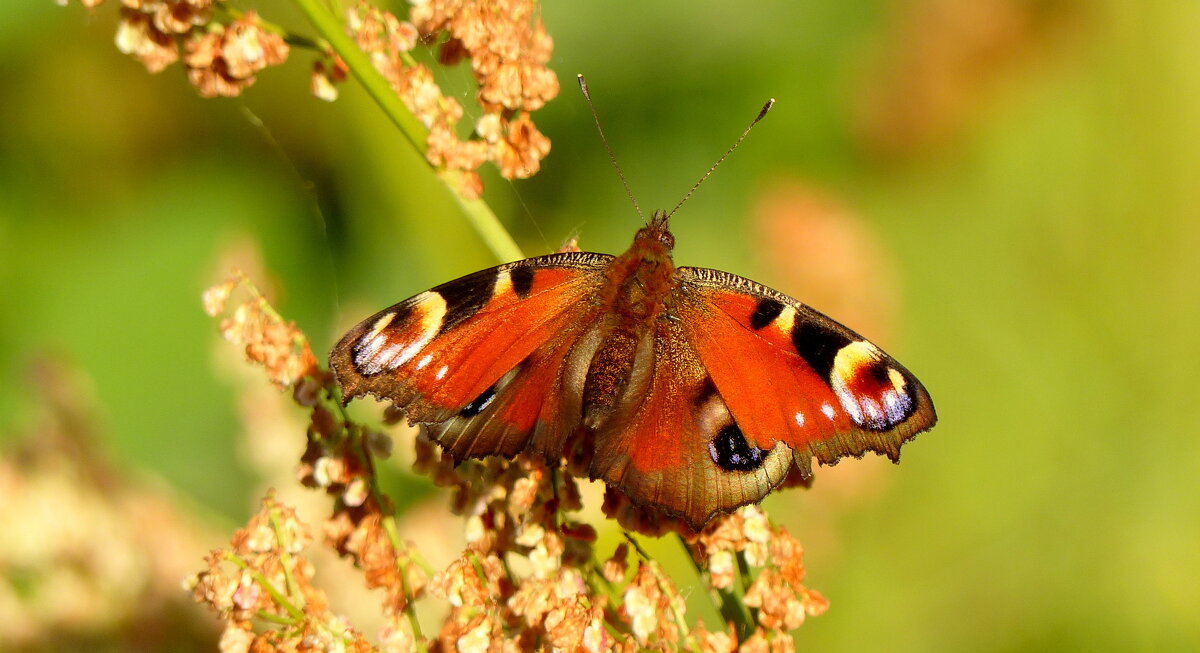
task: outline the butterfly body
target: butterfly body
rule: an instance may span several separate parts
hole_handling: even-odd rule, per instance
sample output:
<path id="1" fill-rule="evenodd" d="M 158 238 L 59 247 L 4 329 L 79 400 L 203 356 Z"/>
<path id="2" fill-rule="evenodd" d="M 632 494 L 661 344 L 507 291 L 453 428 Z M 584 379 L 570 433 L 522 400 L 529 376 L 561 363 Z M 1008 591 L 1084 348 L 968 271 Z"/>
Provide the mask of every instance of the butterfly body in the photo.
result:
<path id="1" fill-rule="evenodd" d="M 394 402 L 456 458 L 537 453 L 555 465 L 583 440 L 586 471 L 637 502 L 683 518 L 696 529 L 714 515 L 761 499 L 794 470 L 807 478 L 814 458 L 823 463 L 872 450 L 898 460 L 900 445 L 937 421 L 926 389 L 899 363 L 854 332 L 792 298 L 744 278 L 717 270 L 674 266 L 667 215 L 659 211 L 621 256 L 569 251 L 517 261 L 451 281 L 375 314 L 348 332 L 333 350 L 331 361 L 347 400 L 367 393 Z"/>
<path id="2" fill-rule="evenodd" d="M 614 414 L 631 381 L 640 379 L 639 368 L 647 364 L 644 353 L 651 344 L 655 325 L 663 317 L 672 287 L 675 268 L 670 254 L 674 239 L 658 216 L 650 226 L 639 231 L 630 250 L 610 262 L 606 271 L 607 283 L 600 294 L 597 314 L 610 316 L 602 343 L 589 365 L 584 384 L 583 404 L 584 408 L 583 425 L 593 431 L 600 429 Z"/>

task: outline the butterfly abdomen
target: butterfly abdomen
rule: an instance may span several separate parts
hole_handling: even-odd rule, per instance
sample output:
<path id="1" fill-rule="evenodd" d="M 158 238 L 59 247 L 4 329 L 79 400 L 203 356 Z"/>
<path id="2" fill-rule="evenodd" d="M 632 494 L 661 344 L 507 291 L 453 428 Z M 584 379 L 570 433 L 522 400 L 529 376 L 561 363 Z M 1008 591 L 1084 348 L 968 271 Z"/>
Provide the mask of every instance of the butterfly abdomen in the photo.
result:
<path id="1" fill-rule="evenodd" d="M 664 312 L 666 300 L 674 286 L 674 266 L 670 252 L 673 239 L 664 223 L 655 222 L 638 232 L 629 250 L 613 260 L 607 270 L 608 283 L 603 294 L 603 314 L 607 323 L 602 324 L 602 343 L 590 363 L 584 385 L 583 404 L 585 426 L 594 430 L 606 423 L 618 409 L 623 397 L 638 397 L 645 393 L 644 382 L 638 372 L 653 366 L 655 325 Z"/>
<path id="2" fill-rule="evenodd" d="M 583 424 L 594 431 L 613 414 L 619 400 L 625 393 L 637 358 L 639 338 L 635 332 L 618 326 L 607 334 L 589 365 L 584 385 L 583 400 Z"/>

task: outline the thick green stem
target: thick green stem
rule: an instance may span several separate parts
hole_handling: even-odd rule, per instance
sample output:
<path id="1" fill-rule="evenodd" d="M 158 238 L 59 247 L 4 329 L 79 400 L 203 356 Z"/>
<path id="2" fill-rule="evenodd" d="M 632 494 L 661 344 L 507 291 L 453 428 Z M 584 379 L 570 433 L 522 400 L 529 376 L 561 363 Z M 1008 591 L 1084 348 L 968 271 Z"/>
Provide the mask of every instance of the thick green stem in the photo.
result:
<path id="1" fill-rule="evenodd" d="M 526 258 L 519 247 L 486 203 L 481 199 L 471 199 L 463 197 L 459 192 L 452 190 L 455 199 L 474 228 L 494 255 L 503 263 Z M 462 176 L 460 172 L 447 170 L 438 174 L 453 189 L 458 188 L 457 179 Z"/>
<path id="2" fill-rule="evenodd" d="M 398 128 L 418 153 L 423 156 L 427 149 L 425 128 L 416 117 L 406 107 L 387 81 L 373 66 L 368 57 L 346 33 L 342 22 L 319 0 L 294 0 L 320 34 L 343 61 L 369 94 Z"/>
<path id="3" fill-rule="evenodd" d="M 427 151 L 427 129 L 405 105 L 386 79 L 378 72 L 368 57 L 346 33 L 342 22 L 319 0 L 294 0 L 323 38 L 389 118 L 398 128 L 413 148 L 424 157 Z M 461 195 L 459 182 L 461 175 L 459 171 L 436 170 L 439 178 L 445 183 L 473 226 L 496 257 L 502 261 L 516 260 L 524 257 L 519 248 L 487 204 L 479 199 L 469 199 Z"/>

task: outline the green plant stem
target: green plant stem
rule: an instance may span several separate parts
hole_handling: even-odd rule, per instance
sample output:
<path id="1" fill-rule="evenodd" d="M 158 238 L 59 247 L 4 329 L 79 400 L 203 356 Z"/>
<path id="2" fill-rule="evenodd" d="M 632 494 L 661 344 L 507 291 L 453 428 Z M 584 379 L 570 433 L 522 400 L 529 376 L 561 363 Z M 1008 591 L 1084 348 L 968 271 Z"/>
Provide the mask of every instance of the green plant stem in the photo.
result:
<path id="1" fill-rule="evenodd" d="M 398 128 L 416 151 L 423 156 L 427 151 L 425 127 L 406 107 L 387 81 L 373 66 L 368 57 L 346 33 L 342 22 L 319 0 L 294 0 L 320 34 L 340 57 L 369 94 Z"/>
<path id="2" fill-rule="evenodd" d="M 368 93 L 400 131 L 413 148 L 424 158 L 427 151 L 427 129 L 405 105 L 388 82 L 375 68 L 368 57 L 346 33 L 342 22 L 319 0 L 293 0 Z M 487 204 L 481 200 L 463 197 L 460 191 L 461 172 L 450 170 L 434 170 L 448 188 L 474 228 L 495 256 L 503 262 L 524 258 L 520 249 Z"/>
<path id="3" fill-rule="evenodd" d="M 222 556 L 224 560 L 231 562 L 251 574 L 252 578 L 271 596 L 273 601 L 282 607 L 297 622 L 305 619 L 305 614 L 257 570 L 239 556 L 230 552 L 226 552 Z"/>
<path id="4" fill-rule="evenodd" d="M 464 197 L 457 190 L 462 173 L 456 170 L 442 170 L 438 174 L 451 189 L 454 198 L 477 233 L 500 262 L 508 262 L 525 258 L 524 254 L 508 232 L 489 207 L 482 199 L 472 199 Z"/>
<path id="5" fill-rule="evenodd" d="M 396 556 L 402 592 L 406 598 L 403 610 L 415 637 L 418 651 L 424 653 L 428 650 L 423 643 L 424 635 L 415 611 L 414 603 L 417 597 L 412 594 L 408 581 L 406 564 L 418 564 L 430 577 L 434 573 L 431 567 L 418 557 L 415 551 L 408 548 L 398 533 L 394 516 L 387 513 L 387 507 L 394 505 L 379 486 L 375 463 L 367 440 L 369 436 L 365 429 L 355 427 L 342 401 L 340 388 L 335 385 L 326 387 L 324 400 L 327 406 L 340 417 L 342 437 L 354 439 L 350 447 L 367 473 L 365 477 L 372 497 L 380 513 L 381 523 Z M 402 561 L 401 551 L 406 552 Z"/>
<path id="6" fill-rule="evenodd" d="M 256 617 L 263 620 L 274 624 L 292 627 L 298 626 L 295 620 L 287 617 L 283 617 L 260 609 L 255 614 Z"/>
<path id="7" fill-rule="evenodd" d="M 379 486 L 377 473 L 367 440 L 368 434 L 363 429 L 354 429 L 350 431 L 358 433 L 357 451 L 361 462 L 368 471 L 367 477 L 370 491 L 381 514 L 381 523 L 396 556 L 402 592 L 406 598 L 403 610 L 409 622 L 418 645 L 418 650 L 424 653 L 427 647 L 422 643 L 424 636 L 415 609 L 414 603 L 416 598 L 411 592 L 408 582 L 406 563 L 401 562 L 401 552 L 407 548 L 398 533 L 394 516 L 384 513 L 385 507 L 393 505 Z M 340 402 L 335 402 L 343 417 L 343 424 L 349 424 L 349 418 Z M 407 557 L 407 565 L 416 562 L 412 557 Z M 433 574 L 426 565 L 422 565 L 428 573 Z"/>
<path id="8" fill-rule="evenodd" d="M 622 528 L 622 534 L 625 539 L 633 548 L 636 553 L 644 560 L 651 560 L 651 556 L 643 548 L 638 541 L 629 530 Z"/>
<path id="9" fill-rule="evenodd" d="M 287 540 L 281 525 L 279 512 L 277 508 L 269 511 L 269 520 L 279 545 L 281 565 L 283 569 L 288 595 L 295 603 L 298 608 L 303 610 L 305 602 L 303 594 L 298 589 L 293 573 L 294 562 L 288 550 L 291 543 Z"/>
<path id="10" fill-rule="evenodd" d="M 736 554 L 736 561 L 738 565 L 738 575 L 743 595 L 748 592 L 752 583 L 752 574 L 744 551 L 738 551 Z"/>
<path id="11" fill-rule="evenodd" d="M 676 626 L 681 634 L 687 647 L 697 653 L 701 653 L 698 642 L 691 632 L 690 628 L 683 614 L 677 608 L 675 600 L 668 600 L 668 609 Z M 666 581 L 661 565 L 652 560 L 648 564 L 654 565 L 656 584 L 659 590 L 664 596 L 675 596 L 681 603 L 684 599 Z"/>
<path id="12" fill-rule="evenodd" d="M 419 650 L 423 653 L 427 650 L 423 642 L 424 636 L 416 614 L 414 605 L 416 598 L 409 585 L 406 565 L 402 563 L 399 570 L 399 574 L 401 586 L 401 591 L 405 597 L 404 611 L 411 628 Z M 398 555 L 400 550 L 396 548 L 399 538 L 396 530 L 394 518 L 390 516 L 384 516 L 383 522 L 394 550 Z M 409 559 L 407 564 L 413 564 L 413 560 Z"/>
<path id="13" fill-rule="evenodd" d="M 745 642 L 754 631 L 754 623 L 752 615 L 749 609 L 742 600 L 745 580 L 742 576 L 742 569 L 739 568 L 739 579 L 743 588 L 742 592 L 731 589 L 714 588 L 708 583 L 711 590 L 709 595 L 715 599 L 716 607 L 727 624 L 733 624 L 738 641 Z M 707 572 L 696 560 L 686 540 L 676 533 L 677 540 L 685 551 L 685 555 L 691 562 L 699 575 L 705 576 Z"/>

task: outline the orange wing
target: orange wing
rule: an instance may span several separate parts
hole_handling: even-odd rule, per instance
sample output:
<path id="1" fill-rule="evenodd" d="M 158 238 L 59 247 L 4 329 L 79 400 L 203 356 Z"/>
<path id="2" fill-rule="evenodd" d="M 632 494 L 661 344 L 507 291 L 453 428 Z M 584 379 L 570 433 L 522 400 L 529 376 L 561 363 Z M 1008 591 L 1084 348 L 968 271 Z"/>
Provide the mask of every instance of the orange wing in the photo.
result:
<path id="1" fill-rule="evenodd" d="M 835 463 L 840 457 L 874 451 L 897 461 L 901 444 L 936 424 L 936 413 L 926 389 L 906 368 L 861 336 L 819 312 L 783 294 L 739 276 L 704 268 L 680 268 L 676 314 L 689 340 L 752 446 L 768 450 L 781 441 L 792 450 L 796 464 L 805 475 L 811 474 L 811 457 L 825 464 Z"/>
<path id="2" fill-rule="evenodd" d="M 596 253 L 568 252 L 519 261 L 469 275 L 426 291 L 374 315 L 353 328 L 333 349 L 330 361 L 348 400 L 370 393 L 405 409 L 410 422 L 434 423 L 430 430 L 457 458 L 497 454 L 511 456 L 524 448 L 536 426 L 545 439 L 553 431 L 574 426 L 563 422 L 560 403 L 571 399 L 559 390 L 571 382 L 565 371 L 579 367 L 581 355 L 574 345 L 586 336 L 598 310 L 598 292 L 605 282 L 604 272 L 612 257 Z"/>

